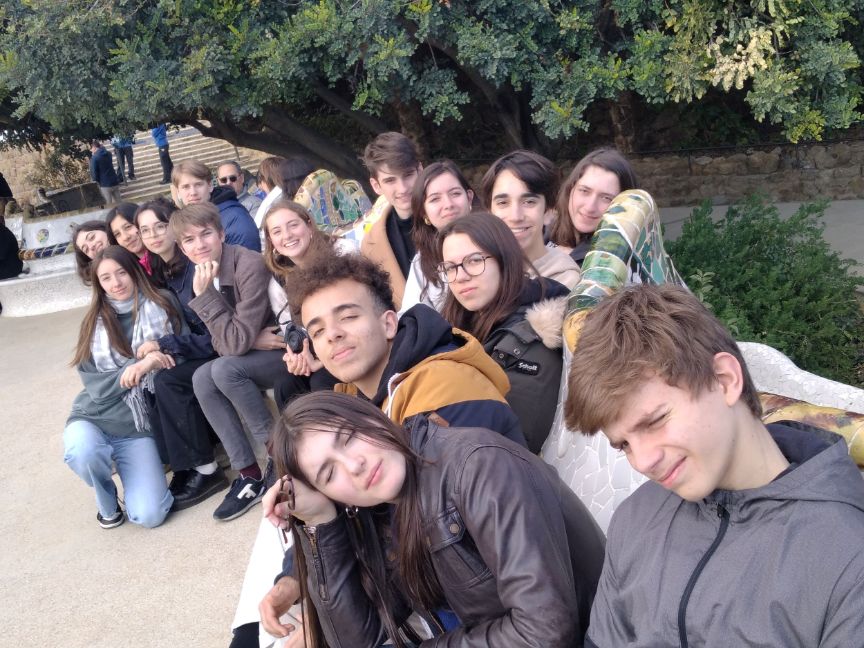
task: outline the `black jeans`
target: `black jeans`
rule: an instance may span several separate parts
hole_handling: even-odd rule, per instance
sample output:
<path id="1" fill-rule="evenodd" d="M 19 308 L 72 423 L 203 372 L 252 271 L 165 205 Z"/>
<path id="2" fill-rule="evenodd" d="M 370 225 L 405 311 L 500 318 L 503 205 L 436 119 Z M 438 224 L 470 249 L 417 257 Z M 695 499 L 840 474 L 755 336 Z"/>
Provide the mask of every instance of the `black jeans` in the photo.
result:
<path id="1" fill-rule="evenodd" d="M 162 182 L 171 182 L 171 174 L 173 169 L 173 165 L 169 153 L 169 148 L 166 144 L 166 146 L 158 148 L 160 161 L 163 174 Z"/>
<path id="2" fill-rule="evenodd" d="M 154 436 L 160 451 L 174 471 L 185 470 L 210 463 L 214 460 L 214 451 L 211 439 L 211 428 L 194 394 L 192 376 L 199 367 L 213 359 L 208 358 L 197 360 L 189 360 L 171 369 L 159 371 L 155 377 L 155 413 L 158 418 L 158 425 L 154 426 Z"/>
<path id="3" fill-rule="evenodd" d="M 314 391 L 331 390 L 339 381 L 329 373 L 326 369 L 322 368 L 308 376 L 297 376 L 290 373 L 274 385 L 274 398 L 280 413 L 287 404 L 297 396 Z"/>
<path id="4" fill-rule="evenodd" d="M 126 170 L 128 165 L 128 176 L 131 180 L 135 175 L 133 157 L 133 151 L 132 147 L 126 147 L 122 148 L 115 148 L 115 152 L 118 164 L 118 177 L 122 183 L 126 177 Z"/>

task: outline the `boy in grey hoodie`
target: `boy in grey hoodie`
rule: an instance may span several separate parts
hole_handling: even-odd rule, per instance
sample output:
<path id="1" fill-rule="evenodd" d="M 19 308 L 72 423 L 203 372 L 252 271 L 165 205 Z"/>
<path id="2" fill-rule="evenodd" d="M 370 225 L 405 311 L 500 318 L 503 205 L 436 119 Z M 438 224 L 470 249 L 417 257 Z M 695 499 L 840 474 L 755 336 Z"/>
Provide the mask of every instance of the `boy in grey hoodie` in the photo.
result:
<path id="1" fill-rule="evenodd" d="M 734 339 L 697 299 L 682 289 L 669 286 L 632 286 L 603 302 L 586 319 L 570 369 L 565 415 L 567 426 L 591 435 L 602 429 L 613 447 L 624 452 L 633 468 L 650 479 L 617 509 L 610 524 L 603 571 L 592 610 L 586 645 L 594 648 L 687 646 L 840 647 L 864 645 L 864 556 L 859 543 L 864 534 L 864 481 L 847 453 L 844 440 L 836 434 L 790 422 L 762 425 L 758 396 Z"/>

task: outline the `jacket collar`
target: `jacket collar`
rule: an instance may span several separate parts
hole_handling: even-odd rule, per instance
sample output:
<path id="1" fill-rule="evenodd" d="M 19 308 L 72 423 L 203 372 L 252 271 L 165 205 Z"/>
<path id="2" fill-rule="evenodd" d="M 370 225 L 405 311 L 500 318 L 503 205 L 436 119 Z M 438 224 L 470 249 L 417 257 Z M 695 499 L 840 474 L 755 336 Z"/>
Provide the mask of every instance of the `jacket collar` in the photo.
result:
<path id="1" fill-rule="evenodd" d="M 864 512 L 864 482 L 856 466 L 849 456 L 845 441 L 841 436 L 799 422 L 785 421 L 767 425 L 768 429 L 783 454 L 794 468 L 762 487 L 738 491 L 716 490 L 698 505 L 701 510 L 715 520 L 717 507 L 722 506 L 728 510 L 732 522 L 744 522 L 762 517 L 782 501 L 816 501 L 845 503 Z"/>

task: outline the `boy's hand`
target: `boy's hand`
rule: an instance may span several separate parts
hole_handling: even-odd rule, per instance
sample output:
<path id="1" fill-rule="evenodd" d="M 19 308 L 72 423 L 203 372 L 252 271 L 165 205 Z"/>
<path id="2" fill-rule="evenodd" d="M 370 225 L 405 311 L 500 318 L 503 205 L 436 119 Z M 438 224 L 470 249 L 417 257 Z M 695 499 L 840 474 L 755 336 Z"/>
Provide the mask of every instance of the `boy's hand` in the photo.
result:
<path id="1" fill-rule="evenodd" d="M 218 276 L 219 268 L 219 263 L 216 261 L 208 261 L 201 264 L 196 264 L 193 279 L 193 292 L 195 296 L 199 296 L 212 284 L 214 279 Z"/>

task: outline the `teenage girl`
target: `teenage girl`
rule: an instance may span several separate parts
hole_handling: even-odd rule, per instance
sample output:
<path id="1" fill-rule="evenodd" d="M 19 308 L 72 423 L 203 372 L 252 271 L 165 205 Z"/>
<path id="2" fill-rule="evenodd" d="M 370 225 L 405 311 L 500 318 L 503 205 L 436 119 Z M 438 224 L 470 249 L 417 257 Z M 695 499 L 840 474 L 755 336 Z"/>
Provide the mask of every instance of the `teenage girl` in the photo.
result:
<path id="1" fill-rule="evenodd" d="M 475 213 L 444 226 L 439 236 L 441 262 L 438 269 L 442 280 L 448 283 L 450 289 L 441 314 L 454 326 L 471 333 L 482 343 L 486 351 L 507 373 L 511 386 L 506 398 L 519 418 L 530 450 L 538 453 L 552 426 L 557 402 L 563 360 L 561 332 L 569 289 L 556 281 L 542 277 L 529 278 L 525 273 L 526 262 L 517 241 L 502 220 L 487 213 Z"/>
<path id="2" fill-rule="evenodd" d="M 123 524 L 124 514 L 112 476 L 112 463 L 116 465 L 123 488 L 126 515 L 133 522 L 146 527 L 159 526 L 170 510 L 173 499 L 168 489 L 162 464 L 152 432 L 145 392 L 153 392 L 154 373 L 174 366 L 174 359 L 158 350 L 152 350 L 139 359 L 137 352 L 146 342 L 170 333 L 183 333 L 183 323 L 174 300 L 168 294 L 154 290 L 133 253 L 118 246 L 109 246 L 97 253 L 92 263 L 93 300 L 83 320 L 73 361 L 85 387 L 75 400 L 63 435 L 66 464 L 96 493 L 97 521 L 105 529 Z"/>
<path id="3" fill-rule="evenodd" d="M 277 525 L 288 512 L 297 520 L 293 533 L 305 559 L 296 561 L 309 602 L 303 611 L 307 635 L 313 645 L 378 647 L 388 639 L 399 647 L 419 644 L 417 633 L 403 625 L 411 609 L 421 613 L 436 636 L 435 645 L 564 647 L 582 644 L 603 559 L 604 536 L 576 495 L 561 481 L 554 469 L 525 449 L 486 429 L 446 427 L 420 415 L 401 428 L 367 400 L 332 392 L 319 392 L 299 397 L 285 409 L 274 431 L 274 455 L 282 480 L 283 503 L 265 502 L 265 513 Z"/>
<path id="4" fill-rule="evenodd" d="M 411 263 L 399 315 L 418 303 L 424 303 L 440 311 L 446 294 L 446 285 L 440 278 L 436 268 L 440 261 L 437 240 L 438 231 L 449 222 L 470 213 L 474 196 L 474 192 L 457 166 L 448 159 L 431 164 L 423 169 L 414 186 L 412 194 L 412 236 L 417 253 Z"/>

